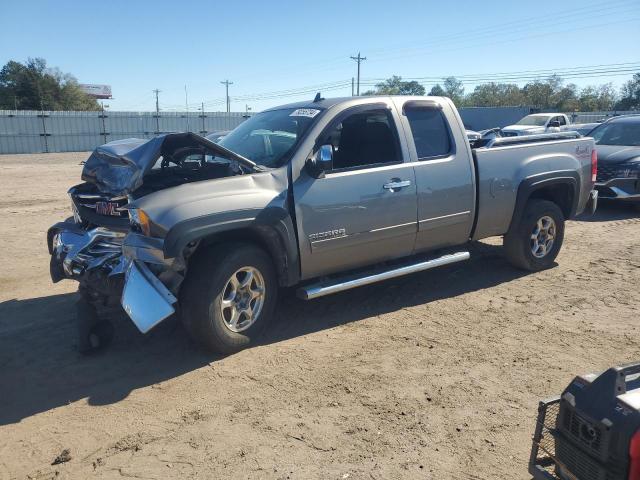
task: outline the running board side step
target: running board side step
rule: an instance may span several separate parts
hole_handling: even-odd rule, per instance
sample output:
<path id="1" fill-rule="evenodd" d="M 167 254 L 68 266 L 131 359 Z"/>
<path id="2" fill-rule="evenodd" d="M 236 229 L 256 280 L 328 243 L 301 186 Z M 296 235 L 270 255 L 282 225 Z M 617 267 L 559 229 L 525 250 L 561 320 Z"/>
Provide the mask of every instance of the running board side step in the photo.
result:
<path id="1" fill-rule="evenodd" d="M 466 251 L 446 255 L 426 261 L 422 261 L 414 264 L 402 266 L 372 274 L 366 274 L 360 277 L 354 276 L 349 276 L 317 283 L 302 287 L 297 290 L 297 296 L 302 299 L 308 300 L 381 281 L 390 279 L 458 262 L 470 259 L 470 253 Z"/>

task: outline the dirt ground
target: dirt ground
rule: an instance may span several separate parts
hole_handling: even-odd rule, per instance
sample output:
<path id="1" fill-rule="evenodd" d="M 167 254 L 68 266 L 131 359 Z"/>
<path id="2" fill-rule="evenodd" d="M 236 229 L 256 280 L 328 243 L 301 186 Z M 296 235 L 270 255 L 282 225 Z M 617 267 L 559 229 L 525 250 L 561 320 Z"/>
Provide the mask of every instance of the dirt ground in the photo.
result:
<path id="1" fill-rule="evenodd" d="M 75 283 L 66 281 L 53 285 L 49 279 L 45 232 L 49 225 L 70 215 L 66 189 L 78 180 L 84 154 L 0 156 L 0 424 L 0 478 L 150 478 L 381 479 L 404 478 L 449 479 L 525 479 L 538 399 L 559 393 L 577 373 L 595 371 L 639 358 L 640 254 L 640 217 L 630 209 L 602 208 L 597 215 L 568 223 L 564 247 L 553 270 L 525 275 L 505 263 L 498 238 L 473 247 L 471 261 L 308 302 L 297 301 L 290 292 L 282 297 L 279 313 L 260 346 L 226 358 L 210 355 L 195 347 L 177 322 L 170 322 L 144 337 L 127 320 L 118 321 L 115 343 L 102 354 L 84 358 L 75 351 Z M 58 465 L 50 465 L 67 448 Z"/>

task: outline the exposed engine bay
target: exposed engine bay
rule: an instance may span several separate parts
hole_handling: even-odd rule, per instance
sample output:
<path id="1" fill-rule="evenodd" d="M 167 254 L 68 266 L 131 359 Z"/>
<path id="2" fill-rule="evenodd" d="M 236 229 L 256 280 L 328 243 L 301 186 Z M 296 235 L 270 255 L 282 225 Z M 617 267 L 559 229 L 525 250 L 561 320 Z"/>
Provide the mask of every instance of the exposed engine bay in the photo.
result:
<path id="1" fill-rule="evenodd" d="M 69 189 L 72 206 L 73 217 L 52 226 L 48 233 L 48 244 L 51 255 L 51 275 L 54 282 L 67 278 L 77 280 L 81 285 L 81 290 L 104 303 L 110 301 L 109 297 L 119 298 L 122 288 L 124 269 L 122 253 L 122 240 L 130 228 L 128 203 L 153 192 L 189 183 L 244 174 L 261 168 L 252 162 L 198 135 L 191 133 L 161 135 L 150 140 L 132 139 L 113 142 L 99 147 L 93 152 L 85 164 L 82 174 L 84 182 Z"/>

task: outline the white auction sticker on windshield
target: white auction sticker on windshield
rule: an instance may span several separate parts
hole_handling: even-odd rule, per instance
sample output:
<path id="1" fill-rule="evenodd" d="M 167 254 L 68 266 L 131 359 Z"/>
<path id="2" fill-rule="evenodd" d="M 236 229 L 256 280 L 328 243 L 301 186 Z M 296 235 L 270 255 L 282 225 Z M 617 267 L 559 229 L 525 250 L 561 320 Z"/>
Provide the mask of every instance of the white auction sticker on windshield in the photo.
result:
<path id="1" fill-rule="evenodd" d="M 305 108 L 300 108 L 292 112 L 289 116 L 297 116 L 304 117 L 313 118 L 322 110 Z"/>

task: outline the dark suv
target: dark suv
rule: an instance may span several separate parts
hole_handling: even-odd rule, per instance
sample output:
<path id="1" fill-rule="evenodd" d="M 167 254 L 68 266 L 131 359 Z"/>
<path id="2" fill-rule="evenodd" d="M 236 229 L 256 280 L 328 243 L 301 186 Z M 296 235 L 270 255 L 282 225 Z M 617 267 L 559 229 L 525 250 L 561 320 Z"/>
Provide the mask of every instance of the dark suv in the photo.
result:
<path id="1" fill-rule="evenodd" d="M 595 139 L 598 158 L 598 169 L 596 187 L 599 193 L 599 198 L 636 202 L 640 205 L 640 114 L 616 117 L 611 119 L 592 130 L 588 135 Z"/>

